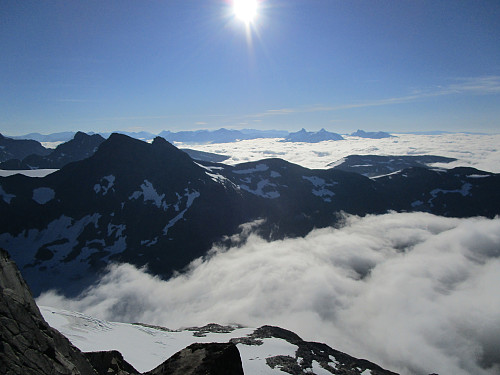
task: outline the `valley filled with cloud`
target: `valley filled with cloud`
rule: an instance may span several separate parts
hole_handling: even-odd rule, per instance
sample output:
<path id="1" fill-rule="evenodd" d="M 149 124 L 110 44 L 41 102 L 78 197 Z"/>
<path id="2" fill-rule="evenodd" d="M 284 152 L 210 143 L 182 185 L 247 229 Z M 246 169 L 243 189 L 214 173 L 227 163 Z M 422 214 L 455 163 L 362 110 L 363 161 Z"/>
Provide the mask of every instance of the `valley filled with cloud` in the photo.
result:
<path id="1" fill-rule="evenodd" d="M 451 168 L 457 166 L 466 166 L 496 173 L 500 173 L 500 134 L 484 134 L 446 133 L 433 135 L 417 134 L 394 134 L 394 137 L 381 139 L 370 139 L 348 136 L 344 136 L 345 140 L 337 141 L 327 141 L 316 143 L 284 142 L 280 139 L 258 139 L 227 143 L 197 145 L 187 144 L 188 148 L 231 156 L 225 163 L 236 164 L 244 162 L 276 157 L 310 168 L 330 168 L 331 164 L 347 156 L 356 154 L 365 155 L 435 155 L 456 158 L 457 162 L 447 164 L 445 168 Z M 182 148 L 184 144 L 177 145 Z"/>
<path id="2" fill-rule="evenodd" d="M 268 242 L 256 235 L 259 223 L 252 223 L 242 228 L 241 234 L 225 241 L 231 245 L 215 245 L 206 257 L 195 260 L 186 272 L 165 281 L 148 273 L 147 269 L 139 269 L 127 264 L 114 264 L 99 281 L 76 298 L 68 299 L 52 291 L 42 294 L 37 300 L 38 304 L 82 312 L 103 319 L 128 322 L 144 322 L 175 328 L 208 323 L 236 323 L 251 326 L 270 324 L 293 330 L 307 340 L 322 342 L 352 355 L 374 361 L 385 367 L 403 374 L 497 374 L 500 369 L 500 302 L 497 289 L 500 282 L 500 219 L 472 218 L 464 219 L 446 218 L 425 213 L 389 213 L 362 217 L 346 215 L 338 226 L 314 230 L 305 237 Z"/>

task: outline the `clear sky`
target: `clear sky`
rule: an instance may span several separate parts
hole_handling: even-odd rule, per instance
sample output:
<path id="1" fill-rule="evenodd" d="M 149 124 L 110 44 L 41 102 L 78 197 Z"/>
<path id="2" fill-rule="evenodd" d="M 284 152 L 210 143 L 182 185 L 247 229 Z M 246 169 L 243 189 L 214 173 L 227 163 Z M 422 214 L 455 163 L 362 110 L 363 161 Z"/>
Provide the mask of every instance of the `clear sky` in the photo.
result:
<path id="1" fill-rule="evenodd" d="M 500 0 L 393 0 L 260 0 L 257 14 L 252 23 L 246 24 L 234 16 L 231 0 L 0 0 L 0 134 L 15 135 L 35 132 L 48 133 L 71 130 L 96 131 L 147 131 L 234 128 L 283 129 L 292 131 L 300 129 L 351 132 L 357 129 L 393 131 L 438 130 L 500 132 Z"/>

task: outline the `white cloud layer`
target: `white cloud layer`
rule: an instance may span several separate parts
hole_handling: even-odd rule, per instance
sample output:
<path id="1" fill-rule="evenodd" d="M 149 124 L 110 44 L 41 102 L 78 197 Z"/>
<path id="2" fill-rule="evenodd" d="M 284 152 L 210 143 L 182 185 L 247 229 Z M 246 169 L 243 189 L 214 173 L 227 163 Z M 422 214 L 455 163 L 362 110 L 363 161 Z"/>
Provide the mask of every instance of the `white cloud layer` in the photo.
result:
<path id="1" fill-rule="evenodd" d="M 270 324 L 293 330 L 307 340 L 319 341 L 355 356 L 369 359 L 389 369 L 406 374 L 498 374 L 500 370 L 500 252 L 500 219 L 452 219 L 421 213 L 392 213 L 383 215 L 363 217 L 347 216 L 342 227 L 314 230 L 304 238 L 267 242 L 252 233 L 246 240 L 228 249 L 214 248 L 208 258 L 194 261 L 188 273 L 163 281 L 127 264 L 113 266 L 100 282 L 75 299 L 67 299 L 52 292 L 44 294 L 37 300 L 39 304 L 78 311 L 104 319 L 118 321 L 140 321 L 174 328 L 209 323 L 239 323 L 251 326 Z"/>
<path id="2" fill-rule="evenodd" d="M 357 154 L 392 155 L 436 155 L 457 158 L 457 162 L 445 165 L 447 167 L 468 166 L 491 172 L 500 173 L 500 135 L 468 134 L 459 133 L 457 134 L 427 135 L 399 134 L 395 138 L 373 139 L 365 139 L 357 137 L 345 136 L 345 140 L 339 141 L 326 141 L 318 143 L 298 143 L 282 142 L 278 139 L 262 139 L 242 141 L 230 143 L 201 145 L 190 145 L 186 147 L 198 150 L 228 155 L 232 157 L 225 163 L 232 164 L 259 160 L 266 158 L 276 157 L 310 168 L 327 168 L 329 164 L 349 155 Z"/>

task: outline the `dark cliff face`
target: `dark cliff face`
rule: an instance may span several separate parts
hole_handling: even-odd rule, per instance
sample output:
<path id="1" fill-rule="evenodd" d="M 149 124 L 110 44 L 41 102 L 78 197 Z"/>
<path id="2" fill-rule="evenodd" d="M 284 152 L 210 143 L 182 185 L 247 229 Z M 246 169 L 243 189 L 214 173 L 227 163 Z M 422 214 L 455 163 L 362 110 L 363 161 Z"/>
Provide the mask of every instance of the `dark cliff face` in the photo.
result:
<path id="1" fill-rule="evenodd" d="M 40 375 L 67 374 L 96 375 L 95 371 L 79 350 L 70 344 L 69 340 L 48 325 L 44 320 L 15 264 L 4 250 L 0 249 L 0 364 L 0 373 L 7 375 L 27 374 Z"/>

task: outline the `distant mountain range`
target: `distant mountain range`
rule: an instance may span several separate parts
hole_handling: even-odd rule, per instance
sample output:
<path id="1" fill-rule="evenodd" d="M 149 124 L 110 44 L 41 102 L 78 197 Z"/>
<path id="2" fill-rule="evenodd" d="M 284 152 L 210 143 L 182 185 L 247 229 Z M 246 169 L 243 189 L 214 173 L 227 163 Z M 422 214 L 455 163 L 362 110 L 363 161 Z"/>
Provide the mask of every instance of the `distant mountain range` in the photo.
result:
<path id="1" fill-rule="evenodd" d="M 357 131 L 351 134 L 351 136 L 355 136 L 363 138 L 379 139 L 392 137 L 392 135 L 386 132 L 378 131 L 380 132 L 366 132 L 362 130 L 357 130 Z"/>
<path id="2" fill-rule="evenodd" d="M 317 132 L 308 132 L 303 128 L 297 132 L 291 133 L 283 139 L 286 142 L 300 142 L 315 143 L 332 140 L 334 141 L 343 140 L 344 138 L 339 134 L 326 131 L 324 128 Z"/>
<path id="3" fill-rule="evenodd" d="M 446 170 L 428 168 L 424 163 L 444 160 L 419 160 L 420 166 L 401 169 L 397 157 L 381 161 L 392 173 L 373 178 L 335 168 L 324 170 L 312 170 L 278 159 L 269 159 L 232 166 L 204 161 L 196 161 L 160 137 L 148 143 L 119 134 L 112 134 L 91 157 L 70 163 L 59 170 L 42 178 L 30 178 L 19 174 L 0 178 L 0 246 L 10 251 L 35 294 L 51 288 L 56 288 L 67 294 L 77 293 L 96 279 L 105 266 L 113 261 L 126 262 L 139 266 L 147 264 L 152 272 L 166 278 L 176 270 L 181 270 L 193 260 L 206 254 L 213 244 L 239 232 L 241 224 L 259 220 L 258 232 L 265 238 L 272 239 L 305 235 L 312 229 L 336 224 L 341 212 L 362 215 L 399 211 L 423 211 L 441 215 L 458 217 L 481 216 L 493 217 L 500 214 L 500 176 L 470 168 L 458 168 Z M 359 169 L 351 164 L 348 168 Z"/>
<path id="4" fill-rule="evenodd" d="M 309 132 L 304 129 L 291 133 L 287 131 L 277 130 L 264 130 L 250 129 L 234 130 L 222 128 L 214 130 L 178 131 L 180 132 L 163 131 L 156 135 L 149 132 L 132 132 L 118 131 L 118 133 L 130 136 L 130 137 L 147 141 L 159 136 L 170 142 L 195 143 L 223 143 L 254 139 L 267 138 L 283 138 L 287 141 L 292 142 L 310 142 L 314 143 L 327 140 L 342 140 L 343 138 L 340 134 L 329 132 L 323 129 L 317 132 Z M 9 137 L 16 140 L 27 139 L 51 143 L 66 142 L 74 138 L 75 132 L 61 132 L 45 135 L 38 133 L 30 133 L 25 135 Z M 390 136 L 390 134 L 383 132 L 366 132 L 359 130 L 351 135 L 366 138 L 381 138 Z M 103 138 L 108 138 L 111 133 L 99 133 Z M 89 133 L 90 136 L 96 133 Z"/>

